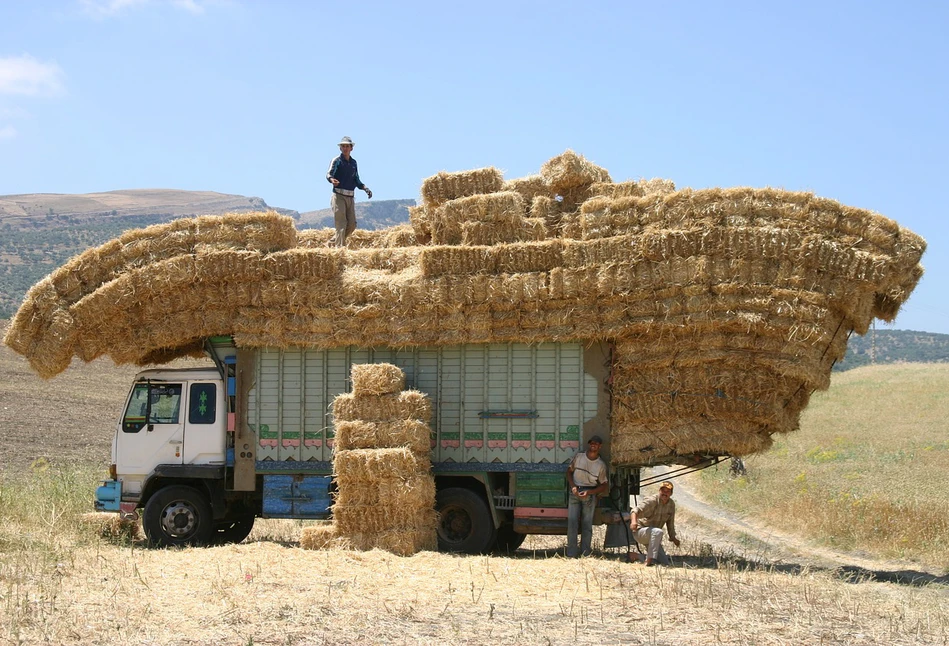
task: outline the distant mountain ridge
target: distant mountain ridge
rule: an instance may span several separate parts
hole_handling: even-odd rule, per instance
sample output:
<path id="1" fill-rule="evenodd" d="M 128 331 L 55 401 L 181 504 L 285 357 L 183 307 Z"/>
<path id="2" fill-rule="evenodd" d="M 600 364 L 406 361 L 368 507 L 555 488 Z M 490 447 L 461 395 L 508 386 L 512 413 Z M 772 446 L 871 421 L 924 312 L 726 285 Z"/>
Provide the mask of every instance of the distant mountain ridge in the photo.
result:
<path id="1" fill-rule="evenodd" d="M 0 196 L 0 223 L 16 220 L 38 218 L 45 219 L 69 217 L 83 218 L 96 217 L 123 217 L 149 215 L 164 215 L 177 217 L 272 209 L 285 214 L 298 217 L 298 212 L 292 210 L 268 206 L 262 198 L 225 194 L 208 191 L 186 191 L 171 189 L 132 189 L 86 194 L 53 194 L 47 193 L 7 195 Z"/>
<path id="2" fill-rule="evenodd" d="M 357 227 L 374 230 L 406 223 L 409 221 L 408 207 L 415 206 L 416 201 L 412 199 L 403 199 L 399 200 L 377 201 L 362 201 L 355 204 L 356 209 Z M 315 228 L 334 227 L 334 218 L 331 208 L 301 213 L 298 219 L 298 228 L 304 229 Z"/>

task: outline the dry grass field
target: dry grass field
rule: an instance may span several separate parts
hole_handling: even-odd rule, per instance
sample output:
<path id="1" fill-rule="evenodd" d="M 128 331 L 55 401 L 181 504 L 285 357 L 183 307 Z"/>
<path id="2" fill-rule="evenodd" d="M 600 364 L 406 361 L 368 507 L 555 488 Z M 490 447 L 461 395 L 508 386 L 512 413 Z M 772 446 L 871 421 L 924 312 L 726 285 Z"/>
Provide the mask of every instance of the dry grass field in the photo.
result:
<path id="1" fill-rule="evenodd" d="M 801 430 L 778 439 L 771 450 L 747 459 L 748 477 L 730 478 L 726 466 L 707 470 L 692 482 L 707 501 L 748 514 L 778 528 L 835 548 L 865 551 L 882 557 L 920 563 L 949 573 L 949 436 L 946 431 L 949 414 L 949 366 L 942 364 L 875 365 L 835 374 L 830 390 L 816 394 L 802 417 Z"/>
<path id="2" fill-rule="evenodd" d="M 618 554 L 598 549 L 594 558 L 569 560 L 562 557 L 563 538 L 531 538 L 514 555 L 465 557 L 424 551 L 408 559 L 383 552 L 307 551 L 298 547 L 301 521 L 259 521 L 248 541 L 240 545 L 200 549 L 152 550 L 133 540 L 101 538 L 81 521 L 109 456 L 110 428 L 134 369 L 103 362 L 74 367 L 47 383 L 32 375 L 23 359 L 0 347 L 0 590 L 0 644 L 172 644 L 186 646 L 229 644 L 568 644 L 949 644 L 949 590 L 945 586 L 888 583 L 777 556 L 751 537 L 725 534 L 711 522 L 683 513 L 680 531 L 684 539 L 671 568 L 646 568 L 621 561 Z M 826 408 L 829 418 L 858 415 L 817 397 L 812 416 Z M 779 454 L 752 460 L 752 480 L 764 470 L 765 460 L 782 461 Z M 890 372 L 879 368 L 862 378 L 877 382 Z M 919 481 L 915 462 L 902 487 Z M 846 375 L 840 375 L 826 399 L 834 398 Z M 820 539 L 825 526 L 815 525 L 810 538 Z M 935 455 L 946 447 L 925 450 L 926 442 L 917 450 Z"/>

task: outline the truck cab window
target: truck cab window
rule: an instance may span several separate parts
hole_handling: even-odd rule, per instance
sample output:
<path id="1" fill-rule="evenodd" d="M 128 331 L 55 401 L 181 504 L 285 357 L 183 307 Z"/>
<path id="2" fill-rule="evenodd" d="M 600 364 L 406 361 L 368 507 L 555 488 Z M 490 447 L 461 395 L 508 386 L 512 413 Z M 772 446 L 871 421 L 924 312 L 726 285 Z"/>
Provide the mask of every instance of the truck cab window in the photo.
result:
<path id="1" fill-rule="evenodd" d="M 190 386 L 189 409 L 189 413 L 188 420 L 189 424 L 210 424 L 214 423 L 216 416 L 216 386 L 212 383 L 195 383 Z"/>
<path id="2" fill-rule="evenodd" d="M 151 384 L 150 395 L 150 415 L 148 420 L 149 424 L 171 424 L 179 422 L 180 403 L 182 386 L 178 384 Z"/>

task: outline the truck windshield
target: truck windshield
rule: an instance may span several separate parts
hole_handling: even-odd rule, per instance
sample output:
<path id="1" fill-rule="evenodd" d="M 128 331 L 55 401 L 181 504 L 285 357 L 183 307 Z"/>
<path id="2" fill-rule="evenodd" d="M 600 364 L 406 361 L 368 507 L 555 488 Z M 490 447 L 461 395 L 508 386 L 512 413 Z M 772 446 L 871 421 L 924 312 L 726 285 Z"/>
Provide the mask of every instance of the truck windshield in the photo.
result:
<path id="1" fill-rule="evenodd" d="M 135 385 L 124 416 L 122 426 L 125 433 L 138 433 L 145 425 L 146 421 L 148 384 L 142 383 Z"/>

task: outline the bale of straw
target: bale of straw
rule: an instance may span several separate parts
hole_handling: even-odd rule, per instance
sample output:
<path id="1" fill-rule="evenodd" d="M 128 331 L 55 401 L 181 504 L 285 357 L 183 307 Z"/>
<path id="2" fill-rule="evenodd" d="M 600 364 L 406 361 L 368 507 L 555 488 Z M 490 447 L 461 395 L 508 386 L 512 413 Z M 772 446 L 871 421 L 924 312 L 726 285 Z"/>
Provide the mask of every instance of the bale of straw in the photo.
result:
<path id="1" fill-rule="evenodd" d="M 435 528 L 423 527 L 419 528 L 388 530 L 377 533 L 356 533 L 347 538 L 355 549 L 363 550 L 380 549 L 401 556 L 410 556 L 421 551 L 437 551 L 437 534 Z"/>
<path id="2" fill-rule="evenodd" d="M 307 229 L 299 231 L 297 235 L 297 246 L 301 248 L 329 248 L 332 241 L 335 235 L 335 229 L 329 228 L 322 228 L 320 229 Z"/>
<path id="3" fill-rule="evenodd" d="M 350 393 L 345 393 L 337 396 L 333 403 L 334 420 L 345 421 L 361 420 L 366 421 L 392 421 L 412 419 L 429 422 L 431 418 L 431 403 L 429 397 L 423 392 L 412 390 L 406 390 L 397 394 L 356 396 Z"/>
<path id="4" fill-rule="evenodd" d="M 463 244 L 462 233 L 464 225 L 470 223 L 516 223 L 523 217 L 526 208 L 522 197 L 517 192 L 501 192 L 489 194 L 479 194 L 450 200 L 438 207 L 431 220 L 431 239 L 434 244 Z"/>
<path id="5" fill-rule="evenodd" d="M 508 191 L 501 193 L 493 193 L 486 195 L 473 195 L 469 197 L 463 197 L 445 202 L 435 213 L 435 219 L 458 224 L 462 224 L 466 222 L 516 222 L 525 215 L 524 198 L 512 191 Z"/>
<path id="6" fill-rule="evenodd" d="M 500 191 L 503 185 L 503 175 L 498 169 L 490 167 L 473 170 L 451 173 L 442 171 L 422 181 L 421 192 L 423 204 L 427 209 L 432 209 L 450 200 L 480 194 L 492 193 Z"/>
<path id="7" fill-rule="evenodd" d="M 431 451 L 431 429 L 427 423 L 417 420 L 411 419 L 385 422 L 373 422 L 361 420 L 339 421 L 335 423 L 335 450 L 342 451 L 353 449 L 393 448 L 405 447 L 416 454 L 428 456 Z"/>
<path id="8" fill-rule="evenodd" d="M 374 505 L 368 506 L 335 504 L 333 508 L 333 519 L 340 535 L 350 537 L 361 534 L 378 534 L 390 530 L 408 530 L 426 527 L 435 527 L 437 520 L 437 515 L 434 509 L 425 509 L 411 508 L 406 505 Z"/>
<path id="9" fill-rule="evenodd" d="M 605 197 L 614 199 L 624 197 L 642 197 L 645 193 L 642 182 L 637 181 L 636 180 L 616 183 L 610 182 L 596 182 L 590 186 L 590 191 L 591 195 Z"/>
<path id="10" fill-rule="evenodd" d="M 514 191 L 521 195 L 524 200 L 525 204 L 530 205 L 535 198 L 542 196 L 550 198 L 553 197 L 551 188 L 540 174 L 537 174 L 528 176 L 504 181 L 501 191 Z"/>
<path id="11" fill-rule="evenodd" d="M 386 506 L 403 506 L 410 509 L 421 510 L 425 512 L 422 517 L 427 518 L 430 512 L 435 506 L 436 489 L 433 475 L 427 471 L 400 479 L 393 478 L 381 481 L 378 488 L 379 496 L 379 504 Z"/>
<path id="12" fill-rule="evenodd" d="M 395 248 L 413 246 L 419 243 L 419 238 L 413 227 L 409 224 L 400 224 L 375 230 L 357 228 L 347 239 L 347 249 L 366 249 L 371 248 L 378 249 Z"/>
<path id="13" fill-rule="evenodd" d="M 340 483 L 363 482 L 375 485 L 389 479 L 404 479 L 429 470 L 431 463 L 427 456 L 421 456 L 404 447 L 395 448 L 363 449 L 337 450 L 334 454 L 333 464 L 335 474 Z"/>
<path id="14" fill-rule="evenodd" d="M 300 539 L 300 548 L 308 550 L 317 550 L 333 548 L 338 546 L 339 538 L 336 526 L 331 524 L 305 527 L 301 530 Z"/>
<path id="15" fill-rule="evenodd" d="M 119 514 L 107 512 L 91 512 L 80 515 L 79 522 L 80 526 L 85 530 L 94 532 L 98 537 L 109 540 L 136 540 L 141 538 L 140 528 L 137 521 L 122 518 Z"/>
<path id="16" fill-rule="evenodd" d="M 435 504 L 435 483 L 431 473 L 418 473 L 371 482 L 365 479 L 357 480 L 347 480 L 341 483 L 335 495 L 335 504 L 341 507 L 368 507 L 380 505 L 384 507 L 398 506 L 422 512 L 433 508 Z"/>
<path id="17" fill-rule="evenodd" d="M 410 223 L 414 230 L 416 235 L 419 240 L 430 240 L 432 228 L 431 223 L 434 211 L 431 211 L 423 205 L 417 205 L 408 207 Z"/>
<path id="18" fill-rule="evenodd" d="M 461 245 L 466 246 L 492 245 L 543 240 L 547 237 L 547 229 L 544 221 L 540 219 L 518 218 L 518 220 L 491 222 L 466 222 L 461 225 Z"/>
<path id="19" fill-rule="evenodd" d="M 403 391 L 405 384 L 405 372 L 400 368 L 390 363 L 376 363 L 374 364 L 354 364 L 351 369 L 353 392 L 354 396 L 391 394 Z"/>
<path id="20" fill-rule="evenodd" d="M 565 192 L 583 187 L 588 187 L 595 183 L 611 182 L 611 178 L 605 169 L 594 164 L 571 150 L 567 150 L 562 154 L 550 159 L 542 165 L 540 173 L 545 181 L 557 194 L 564 195 Z"/>

